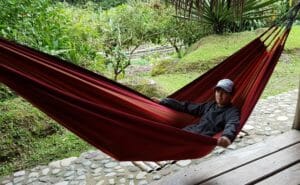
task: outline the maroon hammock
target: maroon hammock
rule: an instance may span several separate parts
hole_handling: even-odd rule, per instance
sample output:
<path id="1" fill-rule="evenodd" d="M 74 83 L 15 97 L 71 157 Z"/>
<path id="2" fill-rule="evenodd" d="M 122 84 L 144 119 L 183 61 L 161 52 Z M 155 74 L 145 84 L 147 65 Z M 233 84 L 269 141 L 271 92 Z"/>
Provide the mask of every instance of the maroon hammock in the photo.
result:
<path id="1" fill-rule="evenodd" d="M 190 133 L 179 129 L 196 121 L 195 117 L 169 109 L 154 102 L 143 95 L 115 82 L 65 61 L 32 49 L 0 38 L 0 81 L 12 89 L 55 120 L 91 144 L 118 160 L 149 160 L 153 161 L 166 160 L 176 160 L 201 157 L 212 151 L 216 145 L 218 136 L 213 138 Z M 170 96 L 178 100 L 186 100 L 194 102 L 201 102 L 213 99 L 213 88 L 217 81 L 223 78 L 231 78 L 236 85 L 236 91 L 233 98 L 233 103 L 241 109 L 241 121 L 240 130 L 245 123 L 263 90 L 280 56 L 290 30 L 291 25 L 290 19 L 285 27 L 273 26 L 257 38 L 215 67 L 200 77 Z"/>

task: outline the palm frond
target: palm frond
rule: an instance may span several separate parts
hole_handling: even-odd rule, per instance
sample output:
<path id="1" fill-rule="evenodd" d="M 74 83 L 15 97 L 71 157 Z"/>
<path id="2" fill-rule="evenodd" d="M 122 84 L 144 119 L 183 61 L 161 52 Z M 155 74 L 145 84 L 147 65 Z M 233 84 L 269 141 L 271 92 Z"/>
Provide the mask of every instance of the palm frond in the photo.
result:
<path id="1" fill-rule="evenodd" d="M 270 5 L 274 4 L 278 0 L 263 0 L 265 1 L 257 0 L 168 0 L 175 6 L 177 15 L 181 15 L 183 17 L 195 19 L 195 18 L 203 22 L 213 26 L 216 33 L 221 33 L 227 29 L 239 30 L 248 29 L 246 28 L 236 28 L 247 24 L 242 23 L 244 22 L 250 22 L 247 19 L 251 20 L 268 18 L 274 14 L 271 10 Z"/>
<path id="2" fill-rule="evenodd" d="M 228 9 L 233 7 L 234 13 L 236 16 L 241 15 L 242 12 L 245 5 L 246 0 L 166 0 L 175 6 L 177 14 L 178 13 L 183 14 L 188 17 L 192 16 L 194 12 L 197 12 L 198 15 L 202 15 L 201 14 L 204 10 L 206 4 L 209 4 L 211 8 L 212 11 L 213 9 L 214 11 L 215 7 L 219 7 L 221 3 L 226 5 Z"/>

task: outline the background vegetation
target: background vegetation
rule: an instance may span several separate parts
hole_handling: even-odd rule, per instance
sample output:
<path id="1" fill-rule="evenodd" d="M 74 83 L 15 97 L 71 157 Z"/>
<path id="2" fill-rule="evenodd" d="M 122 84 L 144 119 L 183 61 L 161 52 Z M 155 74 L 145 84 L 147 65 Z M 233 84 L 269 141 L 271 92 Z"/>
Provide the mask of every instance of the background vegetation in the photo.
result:
<path id="1" fill-rule="evenodd" d="M 265 7 L 256 8 L 252 8 L 251 13 L 259 12 L 262 16 L 248 19 L 251 23 L 241 29 L 233 28 L 229 13 L 235 12 L 221 3 L 223 10 L 218 12 L 218 18 L 231 22 L 223 25 L 221 31 L 217 31 L 212 20 L 217 10 L 206 15 L 205 19 L 211 19 L 211 22 L 186 19 L 179 14 L 175 15 L 174 7 L 158 1 L 95 0 L 94 1 L 78 0 L 57 1 L 51 0 L 0 0 L 0 37 L 6 38 L 59 57 L 123 83 L 149 96 L 165 96 L 180 88 L 200 75 L 240 48 L 258 35 L 263 30 L 262 26 L 266 26 L 287 10 L 291 2 L 285 0 L 265 3 Z M 76 155 L 92 147 L 57 124 L 2 84 L 0 84 L 0 177 L 18 170 L 48 163 L 54 160 Z M 297 88 L 300 71 L 300 57 L 299 53 L 300 43 L 300 26 L 294 26 L 286 46 L 286 50 L 265 91 L 263 97 L 276 94 Z M 155 53 L 144 56 L 136 57 L 132 56 L 137 50 L 158 45 L 163 46 L 167 45 L 174 49 L 170 54 Z M 271 9 L 271 14 L 264 14 L 263 8 Z M 241 33 L 231 33 L 242 30 L 249 30 Z M 148 84 L 151 80 L 155 82 L 154 86 Z M 208 3 L 206 7 L 216 7 Z M 272 14 L 279 11 L 279 15 Z M 248 20 L 244 16 L 243 20 Z"/>

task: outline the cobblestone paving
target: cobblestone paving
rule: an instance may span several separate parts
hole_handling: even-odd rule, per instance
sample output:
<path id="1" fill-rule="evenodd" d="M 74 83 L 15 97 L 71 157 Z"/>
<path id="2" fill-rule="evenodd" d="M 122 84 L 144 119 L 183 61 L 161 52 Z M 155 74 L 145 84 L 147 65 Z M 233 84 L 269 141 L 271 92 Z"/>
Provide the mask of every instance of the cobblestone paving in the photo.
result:
<path id="1" fill-rule="evenodd" d="M 145 185 L 162 178 L 181 169 L 190 165 L 197 164 L 204 160 L 213 156 L 220 155 L 229 151 L 234 150 L 256 143 L 260 142 L 271 136 L 277 135 L 285 132 L 291 129 L 296 109 L 297 96 L 298 90 L 293 90 L 279 95 L 260 100 L 253 111 L 246 125 L 233 144 L 227 149 L 217 147 L 211 154 L 203 158 L 195 160 L 169 161 L 165 161 L 158 163 L 134 162 L 118 162 L 99 151 L 89 151 L 82 154 L 78 157 L 74 157 L 52 162 L 47 166 L 38 166 L 32 169 L 22 170 L 1 179 L 0 185 L 48 185 L 48 184 L 63 185 Z"/>

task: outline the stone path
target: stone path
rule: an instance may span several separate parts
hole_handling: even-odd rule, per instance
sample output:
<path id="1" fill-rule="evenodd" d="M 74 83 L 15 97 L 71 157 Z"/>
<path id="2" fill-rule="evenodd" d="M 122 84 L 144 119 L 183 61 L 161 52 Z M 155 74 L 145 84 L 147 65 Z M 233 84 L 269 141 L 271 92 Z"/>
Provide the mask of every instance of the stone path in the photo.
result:
<path id="1" fill-rule="evenodd" d="M 218 147 L 209 155 L 203 158 L 195 160 L 169 161 L 163 161 L 158 163 L 134 162 L 118 162 L 99 151 L 89 151 L 78 157 L 74 157 L 52 162 L 47 166 L 38 166 L 32 169 L 25 170 L 16 172 L 0 180 L 0 185 L 48 185 L 48 184 L 63 185 L 145 185 L 150 183 L 190 165 L 197 164 L 204 160 L 213 156 L 220 155 L 231 150 L 235 150 L 261 141 L 272 135 L 278 135 L 291 129 L 296 109 L 297 95 L 298 91 L 295 90 L 265 99 L 259 101 L 256 106 L 243 130 L 239 135 L 235 142 L 226 150 Z"/>

